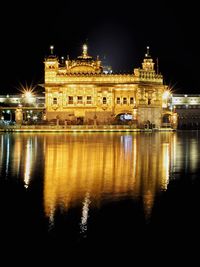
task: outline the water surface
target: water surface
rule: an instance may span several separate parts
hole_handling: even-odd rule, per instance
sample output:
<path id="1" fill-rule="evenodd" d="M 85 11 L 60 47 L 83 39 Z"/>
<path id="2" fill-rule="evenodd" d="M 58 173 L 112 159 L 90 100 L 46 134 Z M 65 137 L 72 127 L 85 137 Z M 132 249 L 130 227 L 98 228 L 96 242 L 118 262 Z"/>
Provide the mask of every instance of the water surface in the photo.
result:
<path id="1" fill-rule="evenodd" d="M 184 237 L 199 236 L 198 218 L 199 208 L 200 140 L 198 131 L 190 132 L 136 133 L 39 133 L 0 134 L 1 216 L 1 235 L 4 240 L 16 245 L 19 239 L 28 244 L 33 240 L 37 240 L 37 243 L 54 245 L 63 241 L 66 245 L 96 245 L 101 243 L 112 246 L 120 245 L 127 245 L 131 242 L 134 246 L 145 246 L 153 240 L 163 243 L 170 240 L 178 245 Z"/>

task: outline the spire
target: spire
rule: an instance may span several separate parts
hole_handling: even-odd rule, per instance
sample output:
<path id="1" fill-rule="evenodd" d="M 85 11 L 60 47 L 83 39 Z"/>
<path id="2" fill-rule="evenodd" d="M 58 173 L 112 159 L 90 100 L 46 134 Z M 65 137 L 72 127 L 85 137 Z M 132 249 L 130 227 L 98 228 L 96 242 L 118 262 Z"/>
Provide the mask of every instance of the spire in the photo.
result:
<path id="1" fill-rule="evenodd" d="M 150 57 L 149 50 L 149 46 L 147 46 L 147 53 L 145 55 L 146 58 Z"/>
<path id="2" fill-rule="evenodd" d="M 65 61 L 64 60 L 64 56 L 62 56 L 61 59 L 61 65 L 64 65 Z"/>
<path id="3" fill-rule="evenodd" d="M 54 46 L 52 44 L 50 47 L 50 54 L 53 55 L 54 53 Z"/>
<path id="4" fill-rule="evenodd" d="M 149 51 L 149 46 L 147 46 L 147 52 L 145 53 L 145 57 L 142 64 L 142 68 L 143 70 L 148 72 L 150 71 L 154 71 L 154 64 L 153 59 L 152 59 L 150 54 Z"/>
<path id="5" fill-rule="evenodd" d="M 86 43 L 84 43 L 82 47 L 82 55 L 77 57 L 79 58 L 77 59 L 81 59 L 82 61 L 82 59 L 87 60 L 85 59 L 89 60 L 93 58 L 92 57 L 88 55 L 88 47 Z"/>
<path id="6" fill-rule="evenodd" d="M 88 56 L 88 48 L 86 44 L 84 44 L 83 47 L 83 53 L 82 54 L 83 58 L 87 58 Z"/>

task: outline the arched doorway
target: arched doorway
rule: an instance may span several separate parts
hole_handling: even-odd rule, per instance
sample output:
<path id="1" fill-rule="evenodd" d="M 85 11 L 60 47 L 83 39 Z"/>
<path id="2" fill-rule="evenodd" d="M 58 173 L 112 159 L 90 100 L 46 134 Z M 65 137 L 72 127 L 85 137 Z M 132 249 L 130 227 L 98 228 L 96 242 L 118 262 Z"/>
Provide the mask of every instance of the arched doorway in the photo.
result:
<path id="1" fill-rule="evenodd" d="M 170 123 L 170 120 L 171 114 L 164 114 L 162 118 L 162 122 L 165 123 Z"/>
<path id="2" fill-rule="evenodd" d="M 115 116 L 115 122 L 116 124 L 129 125 L 133 123 L 133 115 L 131 113 L 127 112 L 123 112 L 118 114 Z"/>

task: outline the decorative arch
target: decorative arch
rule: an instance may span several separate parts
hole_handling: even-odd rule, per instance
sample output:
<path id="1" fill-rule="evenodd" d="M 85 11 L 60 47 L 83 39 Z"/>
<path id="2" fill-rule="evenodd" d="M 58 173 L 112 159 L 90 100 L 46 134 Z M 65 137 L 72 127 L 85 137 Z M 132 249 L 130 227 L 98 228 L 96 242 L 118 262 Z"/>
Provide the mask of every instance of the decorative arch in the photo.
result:
<path id="1" fill-rule="evenodd" d="M 117 111 L 119 112 L 115 113 L 115 117 L 120 116 L 118 115 L 128 114 L 132 115 L 132 112 L 129 110 L 120 110 L 122 111 Z"/>
<path id="2" fill-rule="evenodd" d="M 79 65 L 73 66 L 68 69 L 69 72 L 74 73 L 95 73 L 95 68 L 88 64 L 84 64 L 86 65 Z"/>
<path id="3" fill-rule="evenodd" d="M 172 114 L 169 112 L 165 112 L 162 116 L 162 123 L 170 123 L 171 122 L 171 118 Z"/>

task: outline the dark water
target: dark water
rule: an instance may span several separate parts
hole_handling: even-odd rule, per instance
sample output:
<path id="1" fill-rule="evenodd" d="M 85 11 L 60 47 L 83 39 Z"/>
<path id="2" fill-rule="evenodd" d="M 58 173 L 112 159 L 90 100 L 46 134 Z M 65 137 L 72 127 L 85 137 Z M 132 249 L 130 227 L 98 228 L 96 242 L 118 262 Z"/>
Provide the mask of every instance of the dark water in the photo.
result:
<path id="1" fill-rule="evenodd" d="M 146 252 L 151 250 L 157 253 L 169 254 L 181 247 L 184 251 L 194 247 L 195 241 L 199 242 L 200 156 L 200 135 L 198 131 L 185 132 L 172 133 L 90 133 L 62 134 L 58 133 L 36 134 L 0 134 L 0 141 L 1 151 L 0 155 L 1 237 L 1 243 L 7 251 L 21 250 L 21 256 L 31 252 L 31 259 L 45 248 L 52 253 L 61 251 L 64 256 L 70 248 L 74 250 L 97 248 L 98 253 L 102 255 L 111 248 L 123 249 L 128 248 L 133 256 L 138 251 Z"/>

